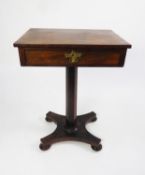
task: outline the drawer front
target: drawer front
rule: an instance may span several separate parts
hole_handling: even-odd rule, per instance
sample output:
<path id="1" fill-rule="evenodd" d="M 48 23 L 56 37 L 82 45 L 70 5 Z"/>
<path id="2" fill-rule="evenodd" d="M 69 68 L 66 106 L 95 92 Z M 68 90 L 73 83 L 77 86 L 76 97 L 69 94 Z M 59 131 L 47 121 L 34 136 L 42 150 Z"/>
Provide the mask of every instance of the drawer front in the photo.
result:
<path id="1" fill-rule="evenodd" d="M 95 50 L 83 49 L 69 49 L 49 48 L 44 49 L 34 48 L 22 48 L 24 49 L 20 49 L 21 64 L 25 66 L 93 66 L 100 67 L 119 66 L 123 66 L 126 50 L 122 49 L 117 50 L 107 49 L 99 49 Z"/>

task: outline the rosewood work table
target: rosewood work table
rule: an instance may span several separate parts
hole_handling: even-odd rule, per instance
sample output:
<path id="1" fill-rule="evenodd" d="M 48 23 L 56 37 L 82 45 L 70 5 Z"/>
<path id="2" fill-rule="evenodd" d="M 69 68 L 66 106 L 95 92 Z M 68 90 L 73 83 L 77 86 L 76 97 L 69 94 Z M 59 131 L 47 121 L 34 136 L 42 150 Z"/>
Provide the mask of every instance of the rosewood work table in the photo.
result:
<path id="1" fill-rule="evenodd" d="M 84 142 L 90 144 L 93 150 L 97 151 L 101 150 L 102 147 L 100 138 L 96 137 L 86 130 L 86 124 L 90 122 L 96 121 L 96 114 L 92 112 L 82 115 L 77 116 L 77 73 L 78 67 L 123 67 L 125 60 L 126 52 L 128 48 L 132 48 L 130 44 L 110 30 L 98 30 L 76 29 L 30 29 L 18 40 L 14 44 L 15 47 L 18 47 L 21 65 L 24 66 L 48 66 L 66 67 L 66 115 L 60 115 L 53 112 L 48 112 L 46 115 L 46 121 L 50 122 L 52 121 L 56 123 L 57 127 L 53 133 L 41 139 L 40 150 L 46 150 L 53 144 L 57 142 L 71 140 Z"/>

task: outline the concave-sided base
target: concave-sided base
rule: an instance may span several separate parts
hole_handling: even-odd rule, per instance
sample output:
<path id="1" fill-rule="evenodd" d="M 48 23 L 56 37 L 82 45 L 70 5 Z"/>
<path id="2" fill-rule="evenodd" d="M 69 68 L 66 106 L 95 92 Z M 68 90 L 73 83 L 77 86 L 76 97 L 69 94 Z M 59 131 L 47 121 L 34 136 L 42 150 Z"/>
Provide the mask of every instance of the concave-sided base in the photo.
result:
<path id="1" fill-rule="evenodd" d="M 96 151 L 98 151 L 102 149 L 102 145 L 100 144 L 101 140 L 101 139 L 94 136 L 86 130 L 85 125 L 90 122 L 96 121 L 96 114 L 93 112 L 88 113 L 83 115 L 77 116 L 77 118 L 76 118 L 73 126 L 69 125 L 68 121 L 67 123 L 67 119 L 65 116 L 57 114 L 52 112 L 48 112 L 46 116 L 46 121 L 50 122 L 54 121 L 57 125 L 57 127 L 53 133 L 41 139 L 40 149 L 42 150 L 46 150 L 49 149 L 52 144 L 63 141 L 78 141 L 90 144 L 92 149 Z"/>

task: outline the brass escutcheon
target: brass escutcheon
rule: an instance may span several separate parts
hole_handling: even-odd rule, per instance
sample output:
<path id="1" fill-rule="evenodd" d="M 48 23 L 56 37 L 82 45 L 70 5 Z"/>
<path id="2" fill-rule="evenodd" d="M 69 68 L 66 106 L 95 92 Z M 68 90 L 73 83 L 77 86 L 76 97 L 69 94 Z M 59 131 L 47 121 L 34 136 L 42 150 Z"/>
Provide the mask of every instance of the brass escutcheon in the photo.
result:
<path id="1" fill-rule="evenodd" d="M 77 52 L 73 50 L 69 53 L 65 53 L 65 58 L 68 58 L 70 62 L 71 63 L 77 63 L 82 56 L 82 53 L 81 52 Z"/>

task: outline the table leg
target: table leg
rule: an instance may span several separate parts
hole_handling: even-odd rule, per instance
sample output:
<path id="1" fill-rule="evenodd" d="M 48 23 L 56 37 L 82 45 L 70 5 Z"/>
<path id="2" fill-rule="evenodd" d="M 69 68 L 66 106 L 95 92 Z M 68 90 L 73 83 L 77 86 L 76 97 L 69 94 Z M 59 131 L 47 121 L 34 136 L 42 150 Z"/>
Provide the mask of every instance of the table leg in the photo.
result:
<path id="1" fill-rule="evenodd" d="M 52 112 L 48 112 L 46 116 L 46 121 L 52 122 L 50 121 L 52 121 L 56 123 L 57 127 L 55 131 L 51 134 L 41 139 L 40 149 L 43 150 L 47 150 L 53 144 L 62 141 L 68 141 L 70 140 L 79 141 L 90 144 L 93 150 L 98 151 L 102 149 L 102 145 L 100 144 L 101 140 L 101 139 L 94 136 L 86 130 L 86 124 L 90 122 L 96 121 L 96 114 L 93 112 L 88 113 L 83 115 L 77 116 L 77 67 L 67 67 L 66 70 L 66 116 L 60 115 Z"/>
<path id="2" fill-rule="evenodd" d="M 74 125 L 75 123 L 75 121 L 77 113 L 77 80 L 78 68 L 76 67 L 66 67 L 66 115 L 68 123 L 68 125 Z"/>

